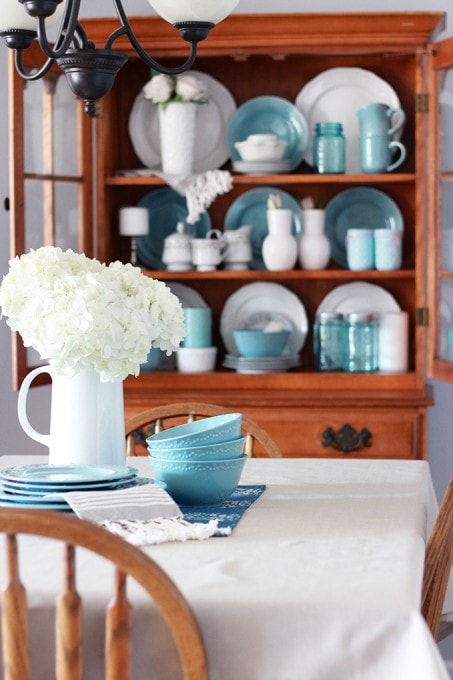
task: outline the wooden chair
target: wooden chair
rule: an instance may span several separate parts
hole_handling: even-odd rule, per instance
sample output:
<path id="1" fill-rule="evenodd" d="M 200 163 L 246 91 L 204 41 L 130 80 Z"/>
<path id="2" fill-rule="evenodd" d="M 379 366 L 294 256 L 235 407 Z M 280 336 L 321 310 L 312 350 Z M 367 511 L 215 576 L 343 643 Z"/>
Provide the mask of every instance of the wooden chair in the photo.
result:
<path id="1" fill-rule="evenodd" d="M 55 511 L 0 508 L 0 532 L 5 535 L 8 572 L 6 587 L 2 594 L 2 632 L 4 680 L 28 680 L 30 676 L 30 662 L 27 649 L 27 616 L 26 589 L 20 581 L 18 534 L 30 534 L 58 539 L 65 545 L 63 560 L 64 589 L 56 603 L 56 680 L 80 680 L 82 676 L 82 613 L 81 598 L 76 589 L 76 569 L 75 558 L 76 546 L 87 549 L 111 561 L 116 567 L 113 598 L 106 611 L 105 657 L 106 669 L 105 677 L 109 680 L 128 680 L 130 675 L 131 639 L 131 609 L 126 596 L 126 583 L 128 578 L 134 578 L 151 597 L 163 618 L 175 643 L 185 680 L 208 680 L 207 665 L 203 643 L 197 622 L 188 604 L 175 585 L 160 567 L 141 550 L 97 525 Z M 151 667 L 148 678 L 153 675 Z"/>
<path id="2" fill-rule="evenodd" d="M 452 476 L 445 493 L 435 522 L 428 541 L 425 554 L 422 600 L 422 612 L 435 639 L 439 640 L 453 632 L 453 623 L 441 625 L 442 608 L 444 603 L 450 572 L 453 554 L 453 478 Z"/>
<path id="3" fill-rule="evenodd" d="M 198 417 L 206 417 L 230 413 L 231 409 L 213 404 L 190 402 L 180 402 L 151 408 L 133 416 L 126 421 L 125 426 L 127 455 L 131 456 L 140 455 L 147 455 L 146 440 L 148 436 L 165 428 L 183 422 L 191 422 Z M 247 436 L 245 452 L 251 458 L 255 452 L 255 444 L 259 445 L 262 452 L 269 457 L 282 457 L 282 453 L 273 439 L 257 423 L 243 415 L 242 424 L 242 432 Z"/>

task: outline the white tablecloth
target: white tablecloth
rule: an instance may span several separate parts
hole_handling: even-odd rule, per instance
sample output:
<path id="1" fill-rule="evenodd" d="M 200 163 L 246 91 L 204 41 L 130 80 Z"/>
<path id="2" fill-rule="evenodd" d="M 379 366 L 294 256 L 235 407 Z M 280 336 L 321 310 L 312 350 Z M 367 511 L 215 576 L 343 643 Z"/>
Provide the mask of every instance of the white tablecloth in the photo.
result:
<path id="1" fill-rule="evenodd" d="M 425 542 L 437 510 L 428 464 L 423 461 L 397 461 L 286 459 L 257 459 L 248 461 L 240 483 L 266 483 L 265 493 L 250 507 L 229 537 L 152 546 L 145 549 L 167 570 L 191 604 L 200 623 L 207 648 L 211 680 L 445 680 L 449 677 L 419 610 Z M 47 624 L 50 632 L 50 585 L 60 578 L 54 548 L 40 539 L 29 539 L 25 542 L 24 580 L 31 579 L 34 591 L 32 602 L 37 630 L 33 626 L 32 653 L 40 658 L 39 680 L 52 677 L 42 631 Z M 100 660 L 89 650 L 101 635 L 100 610 L 107 586 L 109 567 L 86 555 L 80 561 L 79 582 L 89 590 L 87 653 L 90 657 L 85 678 L 100 679 Z M 134 657 L 138 679 L 146 679 L 154 648 L 147 635 L 147 618 L 141 618 L 135 632 L 136 645 Z M 36 457 L 1 457 L 1 466 L 42 461 Z M 152 476 L 152 467 L 146 458 L 132 459 L 132 464 Z M 170 666 L 154 677 L 169 680 L 175 676 L 168 654 Z M 160 647 L 168 643 L 158 630 L 151 638 Z M 140 594 L 131 589 L 131 597 L 140 602 Z M 38 567 L 45 565 L 45 575 L 38 575 Z"/>

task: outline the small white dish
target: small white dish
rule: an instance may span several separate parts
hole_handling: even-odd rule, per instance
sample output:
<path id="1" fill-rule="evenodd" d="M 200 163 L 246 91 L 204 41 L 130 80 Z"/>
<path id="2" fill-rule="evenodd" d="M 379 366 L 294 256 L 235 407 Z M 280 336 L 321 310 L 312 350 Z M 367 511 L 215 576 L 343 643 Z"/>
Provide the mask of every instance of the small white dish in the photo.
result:
<path id="1" fill-rule="evenodd" d="M 282 160 L 253 161 L 233 160 L 233 170 L 245 174 L 260 174 L 264 175 L 271 174 L 278 174 L 291 172 L 291 160 L 281 159 Z"/>
<path id="2" fill-rule="evenodd" d="M 251 162 L 260 161 L 277 161 L 282 159 L 288 145 L 287 141 L 275 138 L 271 138 L 267 135 L 251 135 L 246 140 L 234 142 L 234 145 L 240 156 L 243 161 Z"/>
<path id="3" fill-rule="evenodd" d="M 214 371 L 217 354 L 217 347 L 213 347 L 197 348 L 188 348 L 180 347 L 177 351 L 176 360 L 178 371 L 184 373 L 204 373 Z"/>

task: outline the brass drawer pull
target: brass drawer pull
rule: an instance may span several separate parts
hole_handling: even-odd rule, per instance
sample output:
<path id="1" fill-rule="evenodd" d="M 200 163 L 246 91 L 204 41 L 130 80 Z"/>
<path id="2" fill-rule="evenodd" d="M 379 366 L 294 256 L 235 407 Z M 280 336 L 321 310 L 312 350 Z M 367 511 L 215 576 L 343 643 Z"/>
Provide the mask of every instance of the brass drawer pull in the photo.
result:
<path id="1" fill-rule="evenodd" d="M 362 448 L 368 448 L 372 446 L 371 438 L 372 434 L 368 429 L 364 428 L 357 432 L 351 425 L 346 424 L 336 431 L 329 426 L 322 434 L 323 439 L 322 444 L 323 447 L 331 447 L 342 452 L 347 453 L 358 450 Z"/>

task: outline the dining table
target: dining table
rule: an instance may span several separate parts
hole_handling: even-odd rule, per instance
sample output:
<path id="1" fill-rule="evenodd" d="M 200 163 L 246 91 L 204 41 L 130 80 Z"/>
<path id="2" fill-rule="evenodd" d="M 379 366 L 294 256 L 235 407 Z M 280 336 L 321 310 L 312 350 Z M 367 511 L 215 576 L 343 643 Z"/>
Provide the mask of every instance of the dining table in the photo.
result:
<path id="1" fill-rule="evenodd" d="M 264 491 L 245 512 L 229 535 L 197 540 L 175 541 L 141 547 L 169 574 L 191 606 L 198 620 L 206 648 L 210 680 L 447 680 L 449 676 L 437 646 L 420 611 L 425 545 L 438 509 L 428 461 L 308 458 L 253 458 L 246 461 L 239 485 L 265 485 Z M 61 554 L 52 540 L 33 537 L 22 537 L 22 579 L 29 589 L 31 655 L 37 666 L 36 679 L 52 679 L 52 633 L 55 584 L 63 579 Z M 102 674 L 103 609 L 109 598 L 112 569 L 105 561 L 82 550 L 78 557 L 78 586 L 85 596 L 85 680 L 99 680 Z M 145 595 L 133 584 L 127 592 L 136 609 L 133 631 L 134 678 L 178 679 L 176 656 L 169 636 L 145 603 Z M 47 456 L 1 455 L 0 467 L 47 462 Z M 131 458 L 126 462 L 139 470 L 140 475 L 154 477 L 151 460 L 145 456 Z M 164 651 L 165 661 L 151 676 L 150 670 L 158 651 Z M 0 546 L 0 560 L 4 560 L 4 545 Z"/>

